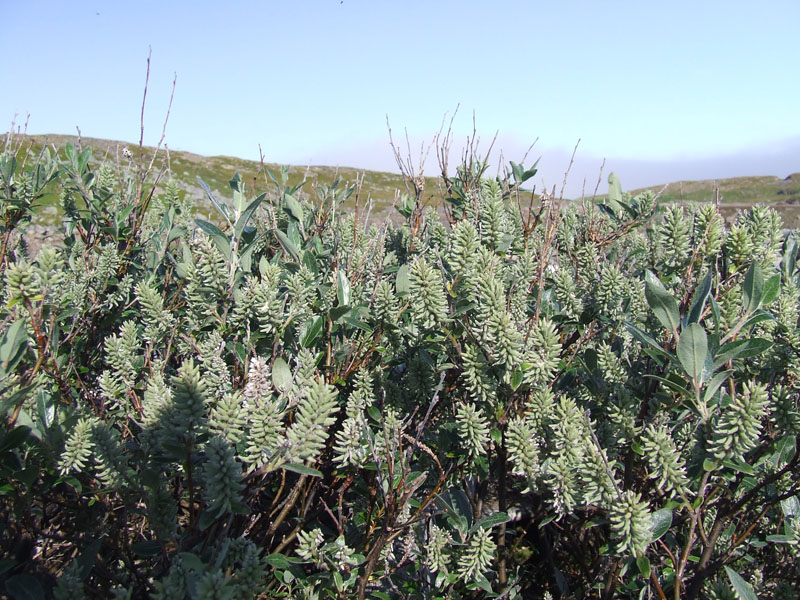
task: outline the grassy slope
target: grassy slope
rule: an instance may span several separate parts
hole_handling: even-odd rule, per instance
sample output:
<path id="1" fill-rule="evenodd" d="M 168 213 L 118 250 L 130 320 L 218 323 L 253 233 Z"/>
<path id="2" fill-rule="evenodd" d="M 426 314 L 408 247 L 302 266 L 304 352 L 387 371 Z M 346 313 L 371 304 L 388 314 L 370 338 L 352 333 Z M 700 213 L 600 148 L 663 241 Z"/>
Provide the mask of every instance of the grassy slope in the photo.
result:
<path id="1" fill-rule="evenodd" d="M 788 227 L 800 227 L 800 172 L 785 179 L 767 176 L 740 177 L 719 180 L 683 181 L 647 188 L 660 193 L 660 199 L 665 202 L 700 202 L 715 201 L 717 189 L 723 213 L 729 218 L 739 209 L 757 203 L 774 204 L 783 215 Z M 168 166 L 173 177 L 184 190 L 195 198 L 201 207 L 206 201 L 197 181 L 198 176 L 222 197 L 229 197 L 228 179 L 237 171 L 254 190 L 274 189 L 260 163 L 233 157 L 219 156 L 206 157 L 187 152 L 170 151 L 168 164 L 163 149 L 155 161 L 155 169 Z M 354 183 L 363 177 L 360 196 L 362 203 L 370 198 L 374 203 L 373 214 L 377 218 L 388 214 L 397 190 L 405 190 L 404 181 L 399 174 L 363 170 L 347 167 L 336 168 L 327 166 L 300 167 L 291 165 L 288 169 L 290 186 L 306 177 L 307 182 L 302 191 L 313 196 L 316 184 L 330 184 L 338 174 L 345 182 Z M 116 163 L 118 152 L 126 145 L 136 158 L 139 152 L 138 146 L 103 139 L 83 138 L 82 144 L 93 148 L 93 159 Z M 48 135 L 44 136 L 28 136 L 22 148 L 37 153 L 44 144 L 61 149 L 66 142 L 76 143 L 75 136 Z M 441 196 L 440 183 L 437 177 L 426 178 L 426 197 L 436 203 Z M 266 163 L 265 167 L 279 177 L 280 166 Z M 57 214 L 54 206 L 46 212 L 46 220 L 53 220 Z M 154 148 L 144 147 L 143 152 L 148 161 L 153 154 Z M 44 199 L 44 204 L 57 204 L 55 196 Z M 633 190 L 633 194 L 643 190 Z"/>
<path id="2" fill-rule="evenodd" d="M 223 198 L 230 197 L 229 179 L 238 171 L 243 181 L 256 191 L 275 190 L 275 184 L 268 177 L 264 167 L 270 171 L 280 180 L 281 165 L 269 163 L 264 164 L 235 157 L 221 156 L 208 157 L 186 152 L 169 150 L 169 160 L 163 148 L 154 162 L 154 172 L 167 168 L 173 179 L 202 206 L 207 202 L 197 179 L 202 179 L 217 194 Z M 387 215 L 395 198 L 396 190 L 406 190 L 402 175 L 392 173 L 363 170 L 347 167 L 314 166 L 308 167 L 288 166 L 288 182 L 291 186 L 306 178 L 306 183 L 302 189 L 305 194 L 314 195 L 317 184 L 330 185 L 338 175 L 343 182 L 352 184 L 361 183 L 360 202 L 363 206 L 369 198 L 374 202 L 373 214 L 380 216 Z M 123 165 L 127 162 L 122 156 L 122 148 L 127 147 L 137 160 L 139 153 L 139 146 L 108 140 L 84 137 L 81 141 L 83 147 L 92 147 L 92 163 L 108 162 L 114 165 L 119 160 Z M 23 155 L 33 156 L 40 152 L 44 144 L 60 150 L 67 142 L 76 144 L 75 136 L 51 135 L 27 136 L 18 155 L 18 160 L 23 160 Z M 438 178 L 428 177 L 425 183 L 430 195 L 438 195 Z M 58 204 L 55 192 L 41 202 L 44 206 Z M 148 163 L 155 150 L 151 147 L 145 147 L 141 151 Z M 348 204 L 353 205 L 356 199 L 354 194 Z M 51 217 L 56 213 L 51 209 L 47 212 Z M 161 181 L 168 180 L 166 174 Z"/>

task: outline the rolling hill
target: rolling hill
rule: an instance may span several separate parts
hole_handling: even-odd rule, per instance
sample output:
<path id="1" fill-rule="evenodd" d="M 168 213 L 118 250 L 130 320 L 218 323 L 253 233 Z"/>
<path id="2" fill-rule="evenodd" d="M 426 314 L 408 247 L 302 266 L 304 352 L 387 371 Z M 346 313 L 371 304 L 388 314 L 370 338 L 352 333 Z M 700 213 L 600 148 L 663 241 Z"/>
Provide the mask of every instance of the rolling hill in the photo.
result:
<path id="1" fill-rule="evenodd" d="M 703 202 L 718 201 L 725 218 L 732 218 L 738 210 L 757 203 L 773 205 L 783 216 L 787 227 L 800 228 L 800 172 L 785 178 L 770 176 L 750 176 L 717 180 L 679 181 L 630 191 L 634 194 L 647 189 L 657 192 L 662 202 Z M 281 165 L 225 156 L 203 156 L 187 152 L 161 149 L 154 166 L 177 181 L 178 185 L 196 200 L 201 211 L 206 202 L 198 177 L 223 198 L 229 195 L 228 179 L 236 172 L 256 191 L 275 188 L 267 173 L 280 174 Z M 365 170 L 349 167 L 311 166 L 287 166 L 288 184 L 293 185 L 305 179 L 304 193 L 313 195 L 318 184 L 330 185 L 338 177 L 359 187 L 359 201 L 362 205 L 371 200 L 373 204 L 372 215 L 377 219 L 387 216 L 398 192 L 406 189 L 401 174 Z M 50 134 L 19 137 L 13 143 L 20 159 L 37 154 L 44 145 L 60 149 L 67 142 L 93 148 L 93 161 L 125 165 L 122 148 L 128 148 L 135 161 L 141 152 L 148 161 L 156 149 L 145 146 L 140 150 L 138 145 L 102 139 Z M 44 206 L 39 216 L 42 223 L 51 223 L 57 220 L 59 212 L 55 194 L 42 200 Z M 442 191 L 440 179 L 426 176 L 425 200 L 435 205 L 441 203 Z M 354 205 L 355 194 L 348 203 Z"/>

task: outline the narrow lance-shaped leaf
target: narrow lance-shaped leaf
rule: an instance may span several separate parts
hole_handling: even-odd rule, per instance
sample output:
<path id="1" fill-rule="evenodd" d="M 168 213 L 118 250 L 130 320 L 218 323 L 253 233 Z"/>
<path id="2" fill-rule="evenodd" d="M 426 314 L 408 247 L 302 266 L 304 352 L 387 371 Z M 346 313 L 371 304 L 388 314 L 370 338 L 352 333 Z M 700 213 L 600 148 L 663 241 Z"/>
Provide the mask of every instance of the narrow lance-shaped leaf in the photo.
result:
<path id="1" fill-rule="evenodd" d="M 764 283 L 763 294 L 761 300 L 761 305 L 766 307 L 773 303 L 777 298 L 780 292 L 781 275 L 777 273 L 771 277 Z"/>
<path id="2" fill-rule="evenodd" d="M 237 238 L 240 238 L 244 229 L 247 225 L 258 207 L 267 195 L 265 193 L 260 195 L 247 206 L 237 220 L 236 224 L 234 226 L 234 231 Z"/>
<path id="3" fill-rule="evenodd" d="M 651 542 L 654 542 L 664 535 L 669 529 L 672 524 L 672 511 L 668 509 L 662 509 L 655 512 L 650 515 L 650 520 Z"/>
<path id="4" fill-rule="evenodd" d="M 345 272 L 340 269 L 337 273 L 337 298 L 340 306 L 347 306 L 350 304 L 351 288 L 350 282 Z"/>
<path id="5" fill-rule="evenodd" d="M 701 381 L 704 367 L 708 351 L 708 344 L 707 335 L 704 329 L 698 323 L 692 323 L 684 330 L 676 347 L 676 353 L 681 364 L 687 373 L 694 381 L 696 385 Z"/>
<path id="6" fill-rule="evenodd" d="M 729 567 L 724 567 L 732 586 L 739 600 L 758 600 L 757 596 L 753 590 L 752 586 L 735 571 Z"/>
<path id="7" fill-rule="evenodd" d="M 677 302 L 675 300 L 664 287 L 660 280 L 649 270 L 645 273 L 645 294 L 649 305 L 656 317 L 662 324 L 666 328 L 677 336 L 680 320 Z"/>
<path id="8" fill-rule="evenodd" d="M 707 386 L 703 398 L 705 404 L 709 403 L 719 388 L 724 382 L 734 371 L 728 370 L 717 373 L 711 380 Z"/>
<path id="9" fill-rule="evenodd" d="M 275 229 L 274 232 L 277 238 L 281 245 L 297 263 L 301 261 L 300 253 L 298 248 L 287 236 L 284 232 L 278 229 Z"/>
<path id="10" fill-rule="evenodd" d="M 211 223 L 201 219 L 194 219 L 199 228 L 208 235 L 226 259 L 230 260 L 231 256 L 230 242 L 225 234 L 217 227 Z"/>
<path id="11" fill-rule="evenodd" d="M 302 207 L 300 203 L 290 194 L 285 194 L 284 199 L 286 206 L 286 210 L 289 215 L 301 223 L 304 221 L 304 212 Z"/>
<path id="12" fill-rule="evenodd" d="M 712 288 L 712 279 L 710 270 L 700 283 L 695 291 L 688 317 L 687 324 L 698 323 L 700 320 Z"/>
<path id="13" fill-rule="evenodd" d="M 209 199 L 223 218 L 226 220 L 229 225 L 231 225 L 231 222 L 228 207 L 220 203 L 216 198 L 208 185 L 199 177 L 196 178 Z"/>
<path id="14" fill-rule="evenodd" d="M 761 268 L 758 262 L 754 261 L 747 273 L 744 280 L 742 289 L 743 295 L 743 308 L 746 314 L 754 312 L 761 304 L 763 294 L 764 286 L 763 276 Z"/>

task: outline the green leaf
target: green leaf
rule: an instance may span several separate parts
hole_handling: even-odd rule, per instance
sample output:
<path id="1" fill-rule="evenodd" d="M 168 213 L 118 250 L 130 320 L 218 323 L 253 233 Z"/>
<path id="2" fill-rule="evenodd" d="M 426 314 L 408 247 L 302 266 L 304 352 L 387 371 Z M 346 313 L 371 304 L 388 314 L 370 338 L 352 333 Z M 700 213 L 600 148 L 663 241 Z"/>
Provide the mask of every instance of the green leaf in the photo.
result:
<path id="1" fill-rule="evenodd" d="M 783 514 L 786 519 L 792 519 L 800 516 L 800 500 L 796 494 L 787 499 L 781 501 L 781 507 Z"/>
<path id="2" fill-rule="evenodd" d="M 242 184 L 241 175 L 236 171 L 234 175 L 229 181 L 229 186 L 233 194 L 233 203 L 234 209 L 237 213 L 241 214 L 245 207 L 246 200 Z"/>
<path id="3" fill-rule="evenodd" d="M 491 529 L 497 526 L 510 521 L 511 520 L 507 513 L 503 512 L 498 512 L 481 518 L 474 524 L 470 530 L 470 535 L 479 528 L 487 529 Z"/>
<path id="4" fill-rule="evenodd" d="M 697 323 L 692 323 L 682 332 L 676 348 L 676 353 L 681 364 L 686 372 L 696 383 L 700 383 L 708 351 L 708 344 L 707 335 L 702 326 Z"/>
<path id="5" fill-rule="evenodd" d="M 729 361 L 738 358 L 748 358 L 758 356 L 767 350 L 773 345 L 771 341 L 763 338 L 750 338 L 727 343 L 720 347 L 714 359 L 714 368 L 718 368 Z"/>
<path id="6" fill-rule="evenodd" d="M 794 544 L 795 540 L 794 536 L 788 535 L 769 535 L 765 538 L 767 542 L 776 543 Z"/>
<path id="7" fill-rule="evenodd" d="M 669 509 L 661 509 L 651 514 L 650 519 L 651 543 L 661 538 L 669 529 L 672 523 L 672 511 Z"/>
<path id="8" fill-rule="evenodd" d="M 323 331 L 323 319 L 320 315 L 314 318 L 305 322 L 300 330 L 300 336 L 301 346 L 304 348 L 308 348 L 312 347 Z"/>
<path id="9" fill-rule="evenodd" d="M 17 162 L 15 156 L 11 155 L 3 155 L 0 159 L 0 175 L 2 178 L 6 188 L 10 188 L 12 184 L 11 181 L 13 175 L 16 169 Z"/>
<path id="10" fill-rule="evenodd" d="M 762 306 L 767 307 L 776 300 L 780 292 L 780 288 L 781 278 L 780 274 L 775 274 L 765 282 L 761 302 Z"/>
<path id="11" fill-rule="evenodd" d="M 291 566 L 285 555 L 278 553 L 274 553 L 265 557 L 265 561 L 274 568 L 284 570 L 289 569 Z"/>
<path id="12" fill-rule="evenodd" d="M 266 193 L 259 196 L 246 207 L 237 220 L 234 226 L 234 230 L 236 238 L 240 238 L 244 229 L 248 224 L 254 213 L 258 207 L 266 197 Z"/>
<path id="13" fill-rule="evenodd" d="M 299 463 L 287 463 L 282 465 L 281 464 L 281 468 L 290 471 L 303 475 L 307 475 L 317 477 L 322 477 L 323 473 L 318 470 Z"/>
<path id="14" fill-rule="evenodd" d="M 786 239 L 783 256 L 781 263 L 782 271 L 784 280 L 788 282 L 792 280 L 795 271 L 798 248 L 798 241 L 792 236 L 790 236 Z"/>
<path id="15" fill-rule="evenodd" d="M 205 571 L 206 567 L 202 561 L 196 554 L 189 552 L 182 552 L 178 554 L 180 555 L 181 561 L 186 567 L 199 573 L 203 573 Z"/>
<path id="16" fill-rule="evenodd" d="M 231 221 L 228 207 L 222 204 L 216 199 L 209 186 L 198 176 L 197 179 L 201 187 L 204 191 L 214 207 L 215 207 L 221 216 L 226 220 L 229 225 L 231 225 Z"/>
<path id="17" fill-rule="evenodd" d="M 286 194 L 284 197 L 286 212 L 292 217 L 301 223 L 305 222 L 304 221 L 304 212 L 302 207 L 300 203 L 290 194 Z"/>
<path id="18" fill-rule="evenodd" d="M 707 385 L 703 398 L 703 403 L 708 404 L 724 381 L 734 372 L 732 370 L 728 370 L 717 373 Z"/>
<path id="19" fill-rule="evenodd" d="M 512 372 L 510 380 L 510 386 L 512 390 L 516 391 L 519 387 L 523 381 L 524 375 L 521 369 L 517 368 Z"/>
<path id="20" fill-rule="evenodd" d="M 6 434 L 0 442 L 0 453 L 3 453 L 21 446 L 28 437 L 31 431 L 30 427 L 24 426 L 18 426 Z"/>
<path id="21" fill-rule="evenodd" d="M 750 584 L 745 580 L 736 572 L 727 565 L 724 567 L 731 584 L 739 600 L 758 600 L 758 599 Z"/>
<path id="22" fill-rule="evenodd" d="M 645 556 L 641 556 L 636 559 L 636 563 L 639 571 L 644 578 L 649 578 L 651 573 L 651 565 L 649 559 Z"/>
<path id="23" fill-rule="evenodd" d="M 745 276 L 742 288 L 743 296 L 743 309 L 746 314 L 750 314 L 760 307 L 762 300 L 764 288 L 763 276 L 761 268 L 758 262 L 754 261 Z"/>
<path id="24" fill-rule="evenodd" d="M 752 466 L 743 461 L 739 460 L 723 460 L 722 465 L 734 471 L 743 473 L 749 475 L 754 475 L 755 472 Z"/>
<path id="25" fill-rule="evenodd" d="M 463 541 L 466 537 L 468 526 L 467 518 L 461 514 L 447 501 L 443 495 L 436 495 L 435 500 L 436 504 L 444 511 L 448 522 L 452 526 L 458 531 Z"/>
<path id="26" fill-rule="evenodd" d="M 649 270 L 645 273 L 645 292 L 646 298 L 651 309 L 657 318 L 667 330 L 677 334 L 678 328 L 680 321 L 678 306 L 675 300 L 664 287 L 660 280 Z"/>
<path id="27" fill-rule="evenodd" d="M 25 319 L 18 319 L 10 325 L 0 340 L 0 368 L 6 372 L 10 372 L 22 358 L 27 347 L 26 344 L 28 338 L 25 323 Z"/>
<path id="28" fill-rule="evenodd" d="M 272 372 L 273 384 L 278 391 L 286 393 L 291 388 L 293 379 L 292 373 L 286 361 L 283 358 L 279 357 L 275 359 L 272 368 Z"/>
<path id="29" fill-rule="evenodd" d="M 245 272 L 250 272 L 252 265 L 252 255 L 255 249 L 259 246 L 258 241 L 263 238 L 265 234 L 260 234 L 245 246 L 241 247 L 239 256 L 241 268 Z"/>
<path id="30" fill-rule="evenodd" d="M 230 242 L 226 235 L 217 227 L 211 223 L 201 219 L 195 219 L 195 222 L 201 230 L 205 232 L 227 260 L 230 260 L 231 256 Z"/>
<path id="31" fill-rule="evenodd" d="M 671 360 L 675 358 L 672 354 L 668 352 L 652 337 L 647 333 L 631 323 L 625 322 L 626 327 L 633 336 L 644 345 L 655 351 L 659 355 Z"/>
<path id="32" fill-rule="evenodd" d="M 606 207 L 610 209 L 613 217 L 618 217 L 622 211 L 623 208 L 621 204 L 623 198 L 621 182 L 614 172 L 609 174 L 608 181 L 608 193 L 605 202 Z"/>
<path id="33" fill-rule="evenodd" d="M 741 326 L 740 329 L 744 331 L 748 330 L 751 327 L 759 323 L 770 320 L 774 321 L 775 317 L 771 314 L 763 310 L 758 310 L 747 318 Z"/>
<path id="34" fill-rule="evenodd" d="M 466 585 L 468 589 L 474 589 L 473 585 L 479 588 L 488 594 L 494 595 L 493 590 L 490 583 L 483 574 L 477 573 L 474 577 L 474 583 Z"/>
<path id="35" fill-rule="evenodd" d="M 201 531 L 207 530 L 225 511 L 224 506 L 214 510 L 210 509 L 205 510 L 200 516 L 198 520 L 198 526 Z"/>
<path id="36" fill-rule="evenodd" d="M 5 588 L 11 599 L 16 600 L 45 600 L 45 595 L 44 591 L 38 579 L 26 574 L 19 574 L 8 579 L 5 583 Z"/>
<path id="37" fill-rule="evenodd" d="M 286 252 L 297 262 L 301 262 L 300 251 L 296 244 L 290 240 L 286 234 L 282 231 L 277 229 L 274 232 L 279 242 Z"/>
<path id="38" fill-rule="evenodd" d="M 690 396 L 692 395 L 690 391 L 677 382 L 670 379 L 648 374 L 643 377 L 653 379 L 662 383 L 669 389 L 681 395 Z"/>
<path id="39" fill-rule="evenodd" d="M 409 270 L 407 264 L 403 264 L 398 268 L 396 275 L 396 291 L 399 296 L 403 296 L 408 294 L 410 290 Z"/>
<path id="40" fill-rule="evenodd" d="M 689 313 L 687 322 L 690 324 L 699 322 L 712 288 L 712 282 L 711 271 L 709 271 L 700 283 L 695 291 Z"/>
<path id="41" fill-rule="evenodd" d="M 346 274 L 342 269 L 337 272 L 337 297 L 339 306 L 347 306 L 350 304 L 351 296 L 351 286 Z"/>
<path id="42" fill-rule="evenodd" d="M 140 541 L 142 542 L 137 542 L 131 545 L 131 549 L 133 553 L 141 557 L 146 558 L 157 556 L 161 551 L 162 545 L 157 541 Z"/>

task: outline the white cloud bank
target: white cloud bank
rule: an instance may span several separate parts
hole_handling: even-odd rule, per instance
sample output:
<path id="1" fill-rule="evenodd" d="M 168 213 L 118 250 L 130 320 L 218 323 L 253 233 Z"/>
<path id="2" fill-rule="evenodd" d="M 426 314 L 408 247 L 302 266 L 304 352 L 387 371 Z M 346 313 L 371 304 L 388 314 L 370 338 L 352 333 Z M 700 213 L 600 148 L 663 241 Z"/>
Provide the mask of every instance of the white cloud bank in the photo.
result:
<path id="1" fill-rule="evenodd" d="M 565 187 L 565 197 L 579 197 L 582 193 L 592 196 L 600 176 L 599 193 L 605 193 L 608 174 L 613 171 L 620 177 L 624 189 L 633 189 L 678 181 L 718 179 L 740 176 L 772 175 L 782 177 L 800 171 L 800 134 L 766 145 L 707 156 L 695 157 L 690 155 L 668 158 L 661 160 L 626 157 L 608 157 L 602 170 L 603 158 L 582 152 L 579 144 Z M 320 150 L 305 157 L 292 157 L 289 162 L 300 164 L 345 166 L 374 170 L 399 172 L 386 136 L 387 140 Z M 539 190 L 556 186 L 556 193 L 560 192 L 572 152 L 561 148 L 545 148 L 536 144 L 530 152 L 525 164 L 529 166 L 540 156 L 539 171 L 532 181 Z M 506 165 L 510 159 L 520 163 L 527 148 L 515 140 L 498 138 L 491 152 L 489 176 L 496 174 L 500 150 Z M 450 160 L 450 172 L 453 172 L 460 159 L 464 140 L 457 140 L 453 142 Z M 435 149 L 431 149 L 425 163 L 425 174 L 436 175 L 439 171 Z M 417 166 L 421 153 L 421 145 L 426 140 L 416 139 L 411 141 L 411 157 Z M 480 152 L 488 150 L 491 139 L 481 138 L 479 148 Z M 407 151 L 404 139 L 401 150 L 405 159 Z"/>

